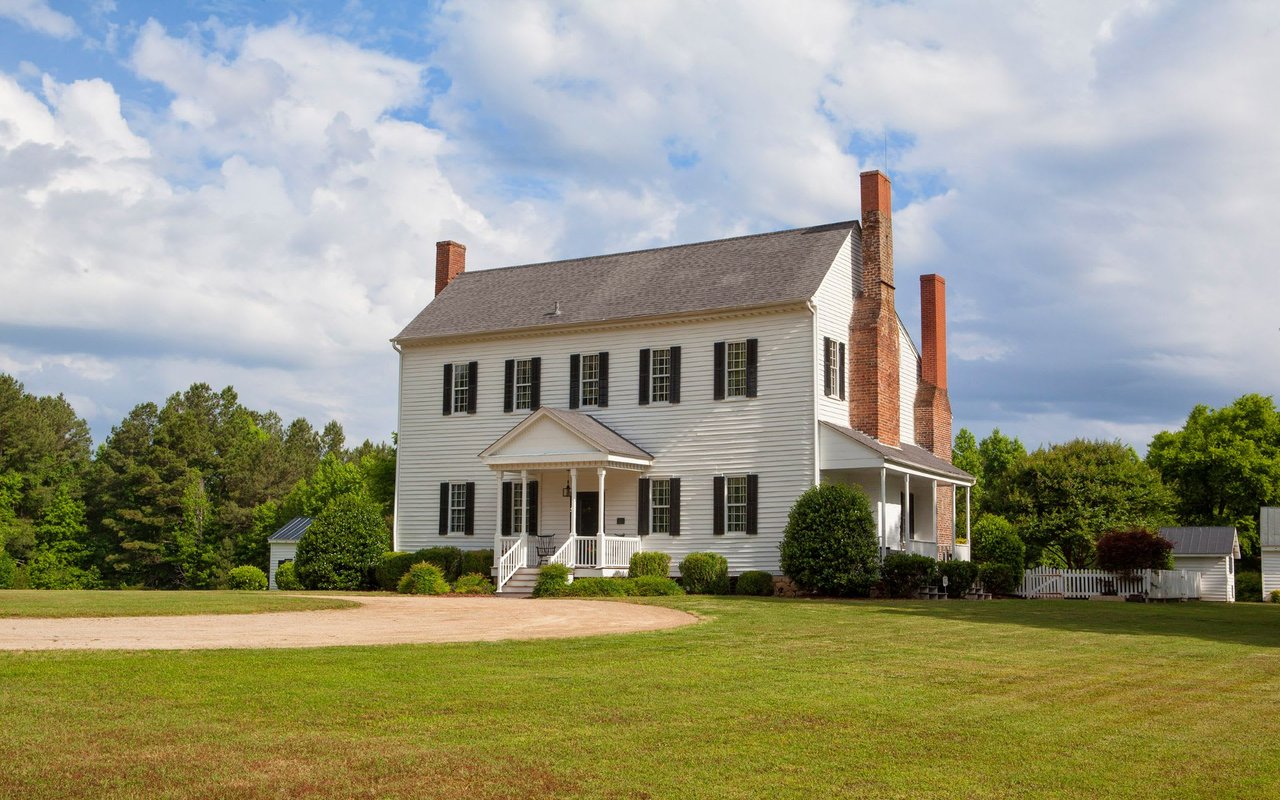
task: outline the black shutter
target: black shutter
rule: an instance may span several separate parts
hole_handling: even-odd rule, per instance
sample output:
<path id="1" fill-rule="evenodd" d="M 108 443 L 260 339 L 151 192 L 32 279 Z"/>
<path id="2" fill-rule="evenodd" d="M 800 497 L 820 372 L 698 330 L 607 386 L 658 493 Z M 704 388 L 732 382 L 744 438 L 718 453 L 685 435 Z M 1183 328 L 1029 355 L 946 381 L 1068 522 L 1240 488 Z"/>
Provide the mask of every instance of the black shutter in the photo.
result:
<path id="1" fill-rule="evenodd" d="M 640 478 L 638 484 L 638 509 L 637 518 L 638 534 L 642 536 L 650 534 L 650 479 L 646 478 Z"/>
<path id="2" fill-rule="evenodd" d="M 439 520 L 438 531 L 439 535 L 447 535 L 449 531 L 449 516 L 450 484 L 443 481 L 440 485 L 439 512 Z"/>
<path id="3" fill-rule="evenodd" d="M 598 407 L 603 408 L 608 407 L 609 371 L 609 356 L 608 352 L 602 352 L 598 354 L 598 370 L 599 374 L 598 385 Z"/>
<path id="4" fill-rule="evenodd" d="M 832 340 L 828 337 L 823 337 L 823 346 L 822 365 L 824 380 L 824 396 L 831 396 L 833 388 L 831 384 L 831 375 L 829 367 L 829 362 L 832 357 Z"/>
<path id="5" fill-rule="evenodd" d="M 478 362 L 470 361 L 468 367 L 468 390 L 467 413 L 472 414 L 476 413 L 477 408 L 478 388 Z"/>
<path id="6" fill-rule="evenodd" d="M 678 404 L 680 401 L 680 380 L 681 348 L 678 346 L 670 348 L 670 377 L 669 400 L 670 404 Z"/>
<path id="7" fill-rule="evenodd" d="M 680 478 L 670 478 L 669 521 L 669 531 L 670 535 L 680 535 Z"/>
<path id="8" fill-rule="evenodd" d="M 714 361 L 713 365 L 714 373 L 714 400 L 725 400 L 725 384 L 726 380 L 725 369 L 726 351 L 725 342 L 716 342 L 714 346 Z"/>
<path id="9" fill-rule="evenodd" d="M 569 405 L 570 409 L 575 409 L 579 408 L 580 358 L 579 354 L 574 354 L 570 356 L 570 376 L 569 374 L 570 388 Z"/>
<path id="10" fill-rule="evenodd" d="M 724 476 L 715 476 L 713 480 L 713 502 L 714 506 L 713 521 L 713 534 L 722 536 L 725 532 L 725 480 Z"/>
<path id="11" fill-rule="evenodd" d="M 646 348 L 640 350 L 639 356 L 640 360 L 639 365 L 639 405 L 645 405 L 649 404 L 650 398 L 650 359 L 651 353 L 650 349 Z"/>
<path id="12" fill-rule="evenodd" d="M 528 511 L 528 520 L 527 533 L 531 535 L 537 535 L 538 531 L 538 504 L 539 494 L 537 481 L 531 481 L 527 483 L 528 497 L 527 501 Z"/>
<path id="13" fill-rule="evenodd" d="M 452 390 L 453 376 L 453 366 L 450 362 L 443 366 L 443 414 L 447 416 L 452 413 L 452 406 L 453 394 Z"/>
<path id="14" fill-rule="evenodd" d="M 466 482 L 465 535 L 474 535 L 475 502 L 475 482 Z"/>
<path id="15" fill-rule="evenodd" d="M 839 374 L 839 397 L 842 401 L 846 399 L 846 369 L 847 365 L 846 358 L 846 345 L 842 341 L 838 346 Z"/>
<path id="16" fill-rule="evenodd" d="M 747 477 L 746 533 L 750 535 L 757 534 L 758 530 L 757 523 L 757 505 L 758 483 L 758 475 L 750 473 Z"/>
<path id="17" fill-rule="evenodd" d="M 757 362 L 758 340 L 753 338 L 746 340 L 747 371 L 746 369 L 746 397 L 753 398 L 757 396 Z"/>
<path id="18" fill-rule="evenodd" d="M 515 368 L 515 359 L 506 359 L 504 367 L 504 413 L 511 413 L 514 409 L 514 400 L 515 390 L 514 386 Z"/>
<path id="19" fill-rule="evenodd" d="M 531 390 L 531 411 L 540 408 L 541 357 L 533 357 L 531 365 L 531 379 L 532 383 Z"/>
<path id="20" fill-rule="evenodd" d="M 510 536 L 513 531 L 513 509 L 514 505 L 513 484 L 511 481 L 504 481 L 502 485 L 502 525 L 501 529 L 503 535 Z"/>

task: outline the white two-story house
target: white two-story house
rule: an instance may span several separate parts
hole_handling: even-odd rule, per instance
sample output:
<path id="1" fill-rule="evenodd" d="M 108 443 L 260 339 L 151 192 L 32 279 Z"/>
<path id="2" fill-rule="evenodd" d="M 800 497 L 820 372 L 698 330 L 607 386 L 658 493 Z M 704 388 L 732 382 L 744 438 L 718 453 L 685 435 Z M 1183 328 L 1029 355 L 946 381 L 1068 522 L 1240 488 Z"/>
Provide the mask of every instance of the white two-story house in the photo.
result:
<path id="1" fill-rule="evenodd" d="M 944 282 L 936 274 L 921 277 L 922 349 L 918 351 L 894 309 L 890 188 L 887 176 L 873 171 L 862 176 L 862 220 L 605 256 L 466 272 L 462 244 L 438 243 L 436 297 L 392 342 L 400 354 L 399 442 L 394 547 L 403 551 L 444 544 L 470 549 L 493 548 L 500 590 L 519 570 L 556 560 L 580 574 L 618 574 L 636 550 L 666 551 L 676 563 L 690 551 L 723 553 L 733 574 L 755 569 L 779 572 L 779 547 L 790 507 L 799 495 L 820 481 L 860 487 L 872 502 L 881 548 L 967 559 L 967 492 L 958 510 L 956 487 L 971 487 L 974 478 L 950 464 L 951 416 L 946 389 Z M 966 521 L 955 538 L 957 516 Z"/>

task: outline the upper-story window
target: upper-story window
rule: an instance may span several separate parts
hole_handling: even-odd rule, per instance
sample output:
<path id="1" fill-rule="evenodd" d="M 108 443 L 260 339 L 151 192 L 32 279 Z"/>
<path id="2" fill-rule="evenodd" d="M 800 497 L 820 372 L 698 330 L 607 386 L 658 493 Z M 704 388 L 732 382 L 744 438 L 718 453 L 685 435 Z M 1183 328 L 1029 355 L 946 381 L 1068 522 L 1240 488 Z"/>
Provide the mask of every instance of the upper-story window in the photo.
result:
<path id="1" fill-rule="evenodd" d="M 443 414 L 475 414 L 477 406 L 478 362 L 472 361 L 464 363 L 445 364 L 443 368 Z"/>
<path id="2" fill-rule="evenodd" d="M 845 344 L 824 336 L 824 392 L 826 396 L 843 400 L 846 394 L 845 363 Z"/>
<path id="3" fill-rule="evenodd" d="M 640 353 L 639 386 L 639 404 L 660 403 L 676 404 L 680 402 L 680 371 L 681 349 L 678 345 L 664 348 L 642 349 Z"/>
<path id="4" fill-rule="evenodd" d="M 570 408 L 577 408 L 581 406 L 608 407 L 609 367 L 608 352 L 592 353 L 575 354 L 570 357 Z"/>
<path id="5" fill-rule="evenodd" d="M 728 398 L 744 397 L 751 398 L 757 396 L 757 339 L 747 339 L 738 341 L 719 342 L 715 343 L 714 378 L 715 399 L 720 400 Z"/>
<path id="6" fill-rule="evenodd" d="M 504 412 L 532 410 L 540 407 L 541 358 L 508 359 L 505 364 L 504 379 Z"/>

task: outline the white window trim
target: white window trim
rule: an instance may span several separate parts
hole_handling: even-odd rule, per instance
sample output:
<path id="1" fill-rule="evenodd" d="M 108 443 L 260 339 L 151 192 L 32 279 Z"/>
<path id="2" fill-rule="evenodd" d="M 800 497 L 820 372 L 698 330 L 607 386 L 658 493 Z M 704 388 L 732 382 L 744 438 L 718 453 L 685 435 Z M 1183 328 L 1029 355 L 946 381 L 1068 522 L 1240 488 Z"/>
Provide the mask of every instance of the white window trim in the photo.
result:
<path id="1" fill-rule="evenodd" d="M 725 494 L 721 501 L 724 505 L 724 515 L 725 533 L 746 533 L 748 521 L 748 509 L 750 504 L 748 474 L 738 474 L 736 475 L 725 475 Z M 732 486 L 736 481 L 741 481 L 742 497 L 742 503 L 729 503 L 732 495 Z M 731 510 L 736 508 L 741 508 L 741 518 L 739 527 L 735 527 Z"/>
<path id="2" fill-rule="evenodd" d="M 671 478 L 651 478 L 649 492 L 649 533 L 653 535 L 670 534 L 671 484 Z M 666 490 L 666 505 L 658 505 L 656 501 L 657 493 L 655 489 L 659 483 L 665 484 Z M 665 529 L 659 530 L 658 521 L 658 512 L 660 508 L 664 515 Z"/>
<path id="3" fill-rule="evenodd" d="M 522 483 L 518 481 L 512 481 L 512 506 L 511 511 L 512 519 L 511 534 L 518 537 L 524 533 L 525 514 L 524 499 L 522 489 Z"/>
<path id="4" fill-rule="evenodd" d="M 449 516 L 448 533 L 465 535 L 467 510 L 466 504 L 467 484 L 463 482 L 450 482 L 449 487 Z"/>
<path id="5" fill-rule="evenodd" d="M 825 393 L 828 398 L 839 399 L 840 394 L 839 383 L 840 370 L 839 357 L 839 350 L 840 342 L 833 338 L 828 338 L 824 359 L 825 379 L 831 390 Z"/>
<path id="6" fill-rule="evenodd" d="M 512 407 L 514 411 L 523 411 L 532 410 L 533 392 L 533 357 L 528 358 L 519 358 L 514 360 L 512 394 Z M 527 382 L 522 383 L 520 379 L 522 365 L 525 365 Z M 527 398 L 522 406 L 521 400 L 521 387 L 527 388 Z"/>
<path id="7" fill-rule="evenodd" d="M 671 347 L 650 348 L 649 387 L 649 403 L 670 403 L 673 376 L 671 366 Z M 657 380 L 661 377 L 666 379 L 665 396 L 661 398 L 658 397 L 658 385 Z M 658 353 L 665 353 L 665 372 L 660 375 L 657 368 L 658 362 Z"/>
<path id="8" fill-rule="evenodd" d="M 451 408 L 453 414 L 464 414 L 468 412 L 469 398 L 467 394 L 470 387 L 470 372 L 469 363 L 465 362 L 460 364 L 452 364 L 452 379 Z"/>
<path id="9" fill-rule="evenodd" d="M 580 353 L 579 358 L 579 405 L 583 407 L 598 407 L 600 391 L 600 360 L 599 353 Z M 593 400 L 587 400 L 587 388 L 589 379 L 594 384 L 595 396 Z M 587 363 L 590 358 L 594 363 L 594 378 L 588 379 Z"/>
<path id="10" fill-rule="evenodd" d="M 731 399 L 748 398 L 748 379 L 749 373 L 747 340 L 740 340 L 736 341 L 727 341 L 725 345 L 725 399 Z M 741 356 L 741 367 L 736 369 L 733 365 L 733 353 L 736 348 L 740 348 Z M 741 371 L 741 389 L 735 392 L 733 378 L 735 371 Z"/>

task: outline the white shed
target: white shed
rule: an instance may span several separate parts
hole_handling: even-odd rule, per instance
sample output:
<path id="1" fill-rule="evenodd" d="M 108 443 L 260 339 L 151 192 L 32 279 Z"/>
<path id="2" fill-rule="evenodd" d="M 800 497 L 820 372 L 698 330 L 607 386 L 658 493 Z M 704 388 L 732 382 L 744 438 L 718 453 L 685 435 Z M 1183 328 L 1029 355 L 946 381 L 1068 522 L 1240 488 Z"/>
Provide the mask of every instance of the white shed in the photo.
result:
<path id="1" fill-rule="evenodd" d="M 312 523 L 312 517 L 295 517 L 268 537 L 269 553 L 269 589 L 276 589 L 276 573 L 281 565 L 295 558 L 298 543 L 302 536 Z"/>
<path id="2" fill-rule="evenodd" d="M 1200 572 L 1201 576 L 1201 600 L 1235 602 L 1235 562 L 1241 555 L 1237 532 L 1234 527 L 1180 527 L 1176 528 L 1161 528 L 1159 534 L 1173 544 L 1174 569 Z"/>
<path id="3" fill-rule="evenodd" d="M 1280 589 L 1280 507 L 1262 507 L 1260 515 L 1260 529 L 1262 584 L 1263 599 L 1267 598 L 1271 591 Z"/>

